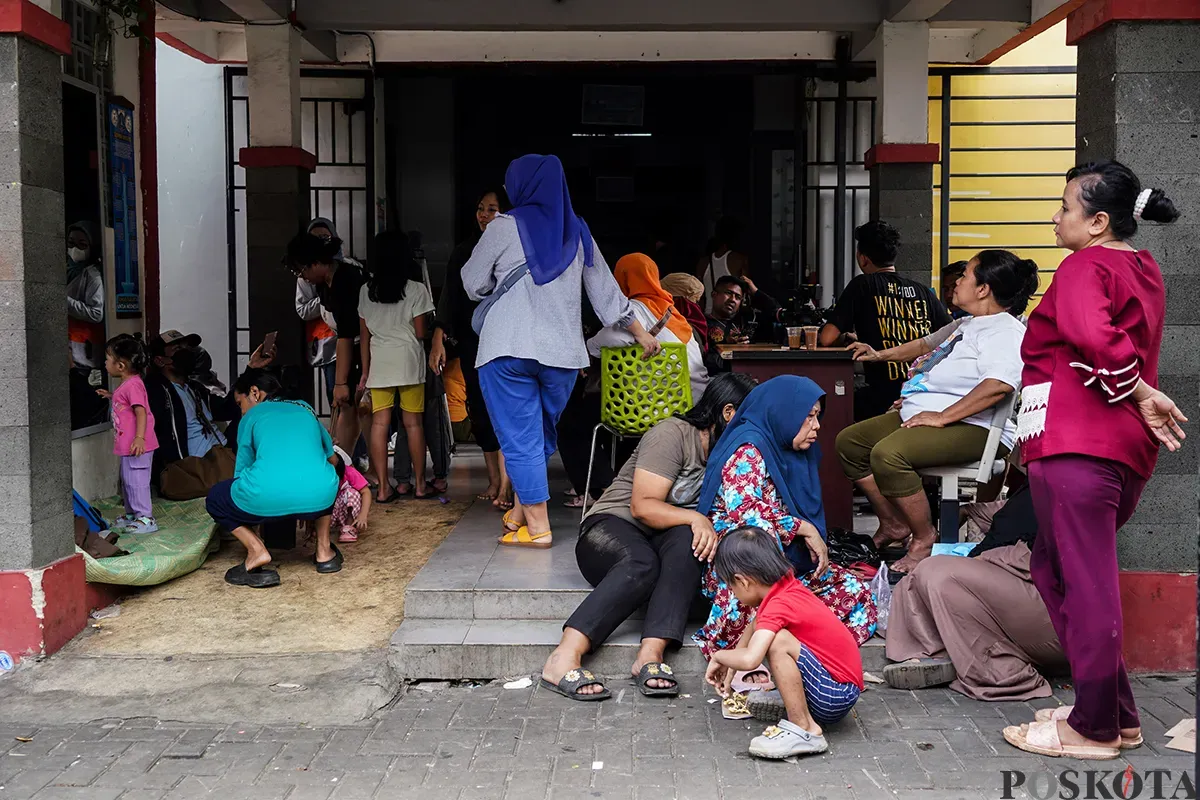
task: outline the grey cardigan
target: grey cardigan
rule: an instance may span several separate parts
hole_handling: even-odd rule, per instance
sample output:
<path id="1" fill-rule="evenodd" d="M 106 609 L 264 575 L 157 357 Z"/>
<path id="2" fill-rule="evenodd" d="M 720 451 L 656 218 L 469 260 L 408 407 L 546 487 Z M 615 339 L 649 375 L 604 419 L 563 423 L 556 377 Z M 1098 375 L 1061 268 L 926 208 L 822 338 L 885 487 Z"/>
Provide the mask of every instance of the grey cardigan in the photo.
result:
<path id="1" fill-rule="evenodd" d="M 530 274 L 521 279 L 490 308 L 481 331 L 476 367 L 503 356 L 533 360 L 545 366 L 575 369 L 586 368 L 589 363 L 582 327 L 582 294 L 584 290 L 601 324 L 628 327 L 635 318 L 630 302 L 622 293 L 594 240 L 595 264 L 591 267 L 584 267 L 582 245 L 574 261 L 558 278 L 542 286 L 536 285 Z M 479 301 L 492 292 L 508 274 L 526 262 L 515 219 L 500 213 L 487 227 L 461 272 L 464 289 L 471 300 Z"/>

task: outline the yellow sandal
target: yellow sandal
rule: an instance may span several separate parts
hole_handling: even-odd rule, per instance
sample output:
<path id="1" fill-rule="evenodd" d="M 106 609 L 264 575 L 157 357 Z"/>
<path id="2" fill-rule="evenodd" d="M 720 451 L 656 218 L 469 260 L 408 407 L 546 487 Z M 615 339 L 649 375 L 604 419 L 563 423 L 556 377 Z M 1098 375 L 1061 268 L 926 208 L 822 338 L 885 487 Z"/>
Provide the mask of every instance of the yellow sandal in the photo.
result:
<path id="1" fill-rule="evenodd" d="M 518 525 L 511 517 L 513 510 L 509 510 L 505 511 L 502 517 L 502 530 L 505 534 L 514 533 L 518 530 L 520 526 L 516 528 L 508 527 Z"/>
<path id="2" fill-rule="evenodd" d="M 534 536 L 530 534 L 527 526 L 522 525 L 518 530 L 507 532 L 498 539 L 499 545 L 544 549 L 552 547 L 552 532 L 548 531 Z"/>

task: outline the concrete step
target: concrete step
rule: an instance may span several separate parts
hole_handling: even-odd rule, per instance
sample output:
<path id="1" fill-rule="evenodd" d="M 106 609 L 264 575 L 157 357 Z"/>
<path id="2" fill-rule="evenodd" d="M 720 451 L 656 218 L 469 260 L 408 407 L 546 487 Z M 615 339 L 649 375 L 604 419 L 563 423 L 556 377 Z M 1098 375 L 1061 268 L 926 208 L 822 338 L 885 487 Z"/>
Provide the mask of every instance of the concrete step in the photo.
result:
<path id="1" fill-rule="evenodd" d="M 547 657 L 561 638 L 562 620 L 452 620 L 406 619 L 390 640 L 389 664 L 406 680 L 494 679 L 539 673 Z M 627 675 L 640 642 L 640 623 L 630 620 L 617 629 L 614 635 L 584 663 L 599 675 L 618 677 Z M 705 662 L 698 648 L 690 642 L 668 658 L 672 666 L 680 676 L 699 677 L 704 674 Z M 886 662 L 883 640 L 875 636 L 860 649 L 865 670 L 880 675 Z"/>
<path id="2" fill-rule="evenodd" d="M 590 589 L 486 589 L 454 590 L 410 588 L 405 592 L 405 619 L 422 620 L 558 620 L 565 621 L 590 593 Z M 644 618 L 644 612 L 640 609 L 633 618 Z"/>

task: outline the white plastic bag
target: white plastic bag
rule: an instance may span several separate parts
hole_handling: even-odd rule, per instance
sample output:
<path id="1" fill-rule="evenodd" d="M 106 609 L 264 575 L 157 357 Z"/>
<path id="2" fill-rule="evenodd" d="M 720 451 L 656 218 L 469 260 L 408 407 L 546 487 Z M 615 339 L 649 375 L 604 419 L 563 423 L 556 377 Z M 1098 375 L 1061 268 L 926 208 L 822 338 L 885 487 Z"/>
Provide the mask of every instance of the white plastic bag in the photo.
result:
<path id="1" fill-rule="evenodd" d="M 877 623 L 876 634 L 882 637 L 886 637 L 886 633 L 892 592 L 888 579 L 888 568 L 886 563 L 881 563 L 879 570 L 870 583 L 870 587 L 877 611 Z"/>

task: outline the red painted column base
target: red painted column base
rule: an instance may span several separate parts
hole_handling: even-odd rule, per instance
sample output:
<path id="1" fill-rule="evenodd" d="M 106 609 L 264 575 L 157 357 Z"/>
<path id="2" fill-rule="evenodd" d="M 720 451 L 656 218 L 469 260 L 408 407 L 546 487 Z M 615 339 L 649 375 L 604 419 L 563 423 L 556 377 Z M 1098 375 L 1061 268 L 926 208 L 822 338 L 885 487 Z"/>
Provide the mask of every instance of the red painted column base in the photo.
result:
<path id="1" fill-rule="evenodd" d="M 938 162 L 940 157 L 940 146 L 935 143 L 895 143 L 891 144 L 878 144 L 869 149 L 864 155 L 865 167 L 869 170 L 878 164 L 889 163 L 923 163 L 934 164 Z"/>
<path id="2" fill-rule="evenodd" d="M 89 612 L 85 598 L 84 559 L 77 553 L 39 569 L 0 571 L 0 651 L 6 652 L 15 663 L 51 654 L 57 651 L 85 627 Z"/>
<path id="3" fill-rule="evenodd" d="M 245 168 L 268 167 L 298 167 L 311 173 L 316 171 L 317 165 L 317 156 L 299 147 L 283 146 L 254 146 L 241 148 L 238 155 L 238 164 Z"/>
<path id="4" fill-rule="evenodd" d="M 1123 648 L 1127 668 L 1132 672 L 1194 672 L 1196 668 L 1197 626 L 1197 575 L 1153 572 L 1121 572 L 1119 578 L 1124 627 Z"/>

